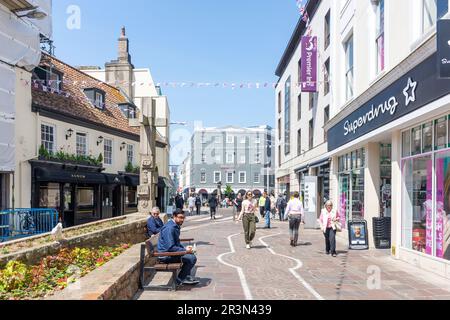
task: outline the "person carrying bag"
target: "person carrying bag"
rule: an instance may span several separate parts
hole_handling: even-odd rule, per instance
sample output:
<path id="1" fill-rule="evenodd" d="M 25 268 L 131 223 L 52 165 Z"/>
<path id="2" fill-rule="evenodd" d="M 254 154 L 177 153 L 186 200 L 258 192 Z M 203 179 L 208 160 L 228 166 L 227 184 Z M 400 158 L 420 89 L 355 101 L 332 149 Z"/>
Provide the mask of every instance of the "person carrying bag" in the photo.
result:
<path id="1" fill-rule="evenodd" d="M 326 250 L 326 254 L 335 257 L 337 256 L 336 245 L 336 233 L 342 231 L 342 227 L 339 214 L 336 210 L 333 209 L 333 201 L 326 201 L 325 208 L 321 211 L 321 215 L 319 219 L 319 223 L 322 231 L 325 237 Z"/>

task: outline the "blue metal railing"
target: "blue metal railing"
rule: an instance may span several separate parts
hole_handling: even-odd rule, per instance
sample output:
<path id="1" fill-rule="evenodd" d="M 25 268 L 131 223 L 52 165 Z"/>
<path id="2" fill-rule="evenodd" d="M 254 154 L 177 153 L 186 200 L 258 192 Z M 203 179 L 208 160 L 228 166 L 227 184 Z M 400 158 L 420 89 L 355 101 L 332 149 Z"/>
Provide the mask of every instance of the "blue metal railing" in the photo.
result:
<path id="1" fill-rule="evenodd" d="M 0 211 L 0 242 L 2 242 L 41 234 L 50 232 L 57 224 L 59 215 L 57 210 L 53 209 L 15 209 L 13 210 L 8 210 Z"/>

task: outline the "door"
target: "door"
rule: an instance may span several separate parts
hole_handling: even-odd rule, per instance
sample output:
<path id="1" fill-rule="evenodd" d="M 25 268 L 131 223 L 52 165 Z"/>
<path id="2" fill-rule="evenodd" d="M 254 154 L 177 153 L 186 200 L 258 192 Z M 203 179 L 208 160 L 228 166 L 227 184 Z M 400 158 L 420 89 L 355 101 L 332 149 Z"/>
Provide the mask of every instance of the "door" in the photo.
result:
<path id="1" fill-rule="evenodd" d="M 113 188 L 110 186 L 105 186 L 103 187 L 102 198 L 102 219 L 108 219 L 113 217 L 113 211 L 114 207 L 113 200 Z"/>
<path id="2" fill-rule="evenodd" d="M 74 195 L 75 191 L 73 186 L 69 184 L 65 184 L 63 187 L 63 224 L 64 228 L 74 227 L 75 223 L 75 212 L 74 208 L 75 204 L 75 199 Z"/>
<path id="3" fill-rule="evenodd" d="M 347 221 L 349 220 L 350 208 L 350 200 L 351 202 L 350 195 L 350 175 L 348 174 L 341 174 L 339 178 L 339 193 L 340 191 L 339 198 L 339 212 L 341 217 L 342 223 L 342 224 L 346 229 L 347 227 Z"/>

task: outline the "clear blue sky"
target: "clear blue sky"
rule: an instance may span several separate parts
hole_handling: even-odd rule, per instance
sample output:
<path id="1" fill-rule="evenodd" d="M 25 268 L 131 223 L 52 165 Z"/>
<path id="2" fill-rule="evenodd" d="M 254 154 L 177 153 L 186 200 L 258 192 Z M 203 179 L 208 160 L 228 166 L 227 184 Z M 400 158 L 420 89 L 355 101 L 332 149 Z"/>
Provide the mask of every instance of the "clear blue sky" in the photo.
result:
<path id="1" fill-rule="evenodd" d="M 218 83 L 276 82 L 275 70 L 299 18 L 295 0 L 230 0 L 226 1 L 204 0 L 131 0 L 127 1 L 113 0 L 58 0 L 53 2 L 55 53 L 57 57 L 72 65 L 97 65 L 103 67 L 105 62 L 117 58 L 117 40 L 122 25 L 126 26 L 131 48 L 132 61 L 136 68 L 150 68 L 155 82 L 185 82 Z M 163 94 L 168 96 L 171 112 L 172 121 L 187 121 L 190 125 L 185 129 L 192 130 L 195 122 L 200 121 L 207 127 L 228 125 L 249 126 L 266 124 L 274 126 L 274 113 L 275 97 L 273 88 L 250 89 L 198 88 L 172 88 L 162 86 Z M 65 26 L 69 16 L 66 12 L 69 5 L 78 5 L 81 10 L 81 30 L 70 30 Z M 180 159 L 171 159 L 177 163 Z"/>

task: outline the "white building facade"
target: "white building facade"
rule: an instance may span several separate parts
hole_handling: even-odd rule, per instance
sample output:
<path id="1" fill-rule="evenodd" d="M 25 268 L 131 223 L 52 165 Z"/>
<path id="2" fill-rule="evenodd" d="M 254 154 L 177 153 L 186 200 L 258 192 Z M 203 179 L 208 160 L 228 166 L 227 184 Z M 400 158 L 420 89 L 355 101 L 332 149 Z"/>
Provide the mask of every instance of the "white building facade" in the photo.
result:
<path id="1" fill-rule="evenodd" d="M 29 0 L 27 1 L 0 1 L 0 93 L 0 210 L 14 207 L 13 189 L 14 185 L 14 175 L 16 171 L 16 120 L 17 110 L 24 106 L 31 98 L 30 82 L 32 69 L 39 64 L 41 56 L 41 38 L 50 39 L 52 35 L 52 0 Z M 36 10 L 42 14 L 42 19 L 32 19 L 25 17 L 20 17 L 32 11 Z"/>
<path id="2" fill-rule="evenodd" d="M 448 13 L 448 0 L 395 0 L 363 1 L 347 0 L 326 2 L 310 0 L 308 4 L 312 14 L 311 29 L 314 36 L 315 25 L 319 25 L 319 43 L 324 42 L 320 37 L 320 25 L 327 24 L 319 13 L 330 9 L 330 83 L 331 91 L 329 120 L 318 131 L 325 129 L 327 136 L 326 148 L 317 158 L 330 160 L 330 196 L 346 222 L 364 219 L 368 224 L 369 243 L 372 248 L 376 240 L 373 234 L 373 218 L 390 217 L 392 230 L 391 245 L 393 256 L 450 279 L 450 195 L 450 144 L 449 130 L 450 100 L 450 80 L 438 77 L 436 21 Z M 284 73 L 277 90 L 281 92 L 286 80 Z M 323 59 L 319 64 L 319 76 L 325 76 L 321 70 Z M 293 176 L 294 166 L 287 170 Z"/>

